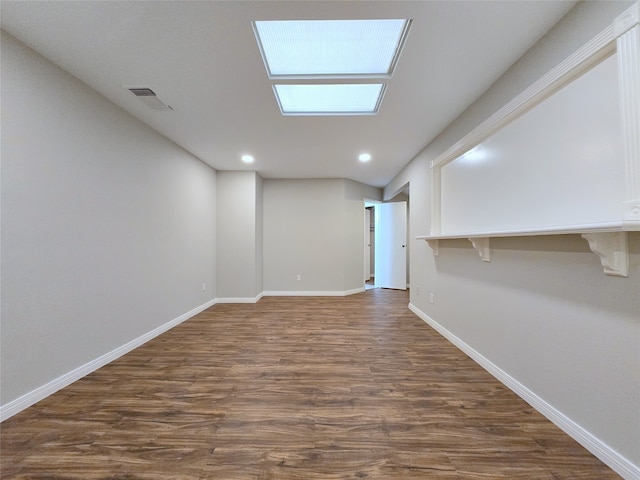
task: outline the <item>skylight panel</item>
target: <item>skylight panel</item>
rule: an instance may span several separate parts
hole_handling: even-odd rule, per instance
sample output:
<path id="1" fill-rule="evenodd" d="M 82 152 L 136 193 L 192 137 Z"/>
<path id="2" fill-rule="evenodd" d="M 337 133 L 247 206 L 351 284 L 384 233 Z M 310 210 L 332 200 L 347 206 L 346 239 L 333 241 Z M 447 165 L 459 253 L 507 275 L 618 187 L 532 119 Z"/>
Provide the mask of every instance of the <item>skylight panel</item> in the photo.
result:
<path id="1" fill-rule="evenodd" d="M 293 21 L 255 21 L 254 29 L 270 78 L 305 76 L 387 76 L 391 76 L 410 24 L 410 20 L 400 19 L 376 19 L 374 20 L 315 20 Z"/>
<path id="2" fill-rule="evenodd" d="M 282 113 L 286 115 L 352 115 L 376 114 L 384 92 L 384 84 L 286 84 L 282 85 L 273 85 Z"/>
<path id="3" fill-rule="evenodd" d="M 392 75 L 412 21 L 405 19 L 373 19 L 369 20 L 305 20 L 257 21 L 253 23 L 254 32 L 281 111 L 285 115 L 364 115 L 377 113 L 386 88 Z M 354 79 L 379 79 L 377 83 L 354 83 Z M 284 83 L 282 79 L 294 79 L 295 83 Z M 321 79 L 332 79 L 331 84 Z"/>

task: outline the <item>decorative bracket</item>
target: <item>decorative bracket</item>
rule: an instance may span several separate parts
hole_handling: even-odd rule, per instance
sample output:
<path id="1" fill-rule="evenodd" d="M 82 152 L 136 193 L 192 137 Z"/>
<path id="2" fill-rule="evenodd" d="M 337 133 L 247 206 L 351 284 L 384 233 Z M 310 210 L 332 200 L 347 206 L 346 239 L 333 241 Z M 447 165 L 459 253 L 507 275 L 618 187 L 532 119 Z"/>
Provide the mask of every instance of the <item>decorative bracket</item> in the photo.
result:
<path id="1" fill-rule="evenodd" d="M 433 255 L 436 256 L 440 255 L 439 254 L 439 240 L 437 239 L 428 239 L 427 241 L 429 245 L 433 251 Z"/>
<path id="2" fill-rule="evenodd" d="M 592 252 L 598 255 L 606 275 L 624 277 L 628 277 L 628 247 L 627 232 L 604 232 L 602 233 L 583 233 L 582 236 L 587 241 Z"/>
<path id="3" fill-rule="evenodd" d="M 491 232 L 485 232 L 485 235 L 461 234 L 452 235 L 420 236 L 415 238 L 425 240 L 433 250 L 435 256 L 439 255 L 439 240 L 467 238 L 472 244 L 483 262 L 490 262 L 490 238 L 495 237 L 515 237 L 562 234 L 579 234 L 587 241 L 592 252 L 599 256 L 605 275 L 624 277 L 628 277 L 629 264 L 628 245 L 628 231 L 640 230 L 640 228 L 629 230 L 613 230 L 612 225 L 600 226 L 577 226 L 580 228 L 559 228 L 543 230 Z M 625 228 L 622 224 L 617 228 Z"/>
<path id="4" fill-rule="evenodd" d="M 473 247 L 478 253 L 483 262 L 490 262 L 490 237 L 475 237 L 473 238 L 469 238 L 469 241 L 472 243 Z"/>

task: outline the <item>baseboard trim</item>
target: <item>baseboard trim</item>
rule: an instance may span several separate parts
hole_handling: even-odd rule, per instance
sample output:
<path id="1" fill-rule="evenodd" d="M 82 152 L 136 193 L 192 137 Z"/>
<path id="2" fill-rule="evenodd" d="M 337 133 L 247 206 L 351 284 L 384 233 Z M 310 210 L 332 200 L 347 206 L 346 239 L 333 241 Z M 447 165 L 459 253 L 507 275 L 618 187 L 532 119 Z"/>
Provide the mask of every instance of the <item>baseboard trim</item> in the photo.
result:
<path id="1" fill-rule="evenodd" d="M 360 288 L 343 291 L 267 291 L 263 292 L 264 296 L 311 296 L 309 297 L 318 296 L 346 296 L 354 294 L 361 293 L 365 291 L 365 287 L 360 287 Z"/>
<path id="2" fill-rule="evenodd" d="M 355 294 L 362 293 L 366 291 L 365 286 L 345 291 L 345 296 L 347 296 Z"/>
<path id="3" fill-rule="evenodd" d="M 557 426 L 574 439 L 626 480 L 640 480 L 640 467 L 634 464 L 581 426 L 558 410 L 489 360 L 451 332 L 423 312 L 410 302 L 408 308 L 420 318 L 486 370 L 497 379 Z"/>
<path id="4" fill-rule="evenodd" d="M 256 303 L 263 297 L 264 293 L 262 292 L 254 297 L 230 297 L 216 298 L 215 302 L 219 304 L 226 303 Z"/>
<path id="5" fill-rule="evenodd" d="M 65 387 L 131 351 L 215 304 L 217 300 L 211 300 L 125 344 L 65 374 L 0 407 L 0 422 L 5 420 Z"/>

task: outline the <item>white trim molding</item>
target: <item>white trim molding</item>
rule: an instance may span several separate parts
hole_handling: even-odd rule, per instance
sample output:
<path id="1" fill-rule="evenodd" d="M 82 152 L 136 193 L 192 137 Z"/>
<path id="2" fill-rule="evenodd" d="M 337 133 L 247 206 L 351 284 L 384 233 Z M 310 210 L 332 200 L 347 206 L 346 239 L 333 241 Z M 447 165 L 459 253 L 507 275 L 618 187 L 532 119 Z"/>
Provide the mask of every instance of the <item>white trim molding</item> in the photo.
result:
<path id="1" fill-rule="evenodd" d="M 575 234 L 579 234 L 587 241 L 592 252 L 599 256 L 605 275 L 624 277 L 628 277 L 628 250 L 627 231 L 640 231 L 640 225 L 634 225 L 626 228 L 622 222 L 618 224 L 582 225 L 532 230 L 517 230 L 497 232 L 487 232 L 446 235 L 417 236 L 416 239 L 426 241 L 433 251 L 433 256 L 439 256 L 439 240 L 445 240 L 467 238 L 484 262 L 490 262 L 491 258 L 490 238 Z"/>
<path id="2" fill-rule="evenodd" d="M 573 420 L 565 415 L 528 388 L 492 362 L 411 303 L 407 307 L 421 319 L 487 371 L 493 376 L 584 447 L 626 480 L 640 480 L 640 466 L 634 464 Z"/>
<path id="3" fill-rule="evenodd" d="M 640 49 L 639 4 L 637 3 L 616 19 L 616 30 L 621 32 L 617 39 L 617 50 L 621 58 L 619 64 L 619 88 L 621 96 L 621 110 L 623 121 L 623 134 L 625 142 L 625 157 L 627 185 L 626 200 L 623 205 L 623 221 L 635 224 L 640 223 L 640 134 L 640 73 Z"/>
<path id="4" fill-rule="evenodd" d="M 576 78 L 615 50 L 615 42 L 616 38 L 613 26 L 609 26 L 590 41 L 512 100 L 432 161 L 432 169 L 436 169 L 454 160 L 467 151 L 480 143 L 522 114 Z"/>
<path id="5" fill-rule="evenodd" d="M 348 296 L 354 294 L 365 292 L 364 286 L 359 288 L 353 289 L 345 291 L 267 291 L 263 292 L 264 296 L 307 296 L 311 297 L 316 296 Z"/>
<path id="6" fill-rule="evenodd" d="M 431 161 L 431 225 L 429 238 L 425 237 L 434 251 L 434 255 L 438 255 L 438 239 L 459 237 L 459 232 L 448 232 L 443 221 L 447 216 L 446 207 L 443 211 L 443 191 L 442 168 L 471 150 L 557 92 L 562 88 L 586 73 L 611 55 L 616 54 L 619 97 L 619 105 L 624 153 L 624 194 L 620 201 L 620 216 L 609 220 L 619 223 L 619 228 L 624 231 L 640 230 L 640 29 L 639 18 L 640 4 L 636 2 L 618 17 L 604 30 L 491 116 Z M 476 230 L 464 235 L 471 240 L 484 261 L 489 261 L 489 249 L 469 237 L 513 236 L 508 230 L 494 235 L 481 235 Z M 621 270 L 609 270 L 605 265 L 605 272 L 609 275 L 626 276 Z M 557 229 L 571 229 L 571 225 L 557 225 Z M 582 231 L 573 233 L 591 233 Z M 605 263 L 611 263 L 608 258 Z"/>
<path id="7" fill-rule="evenodd" d="M 216 298 L 215 302 L 219 304 L 230 303 L 256 303 L 263 297 L 264 293 L 262 292 L 254 297 L 236 297 Z"/>
<path id="8" fill-rule="evenodd" d="M 0 422 L 7 419 L 58 391 L 100 368 L 108 364 L 174 327 L 212 306 L 217 302 L 215 300 L 211 300 L 172 320 L 119 347 L 51 381 L 12 401 L 0 406 Z"/>

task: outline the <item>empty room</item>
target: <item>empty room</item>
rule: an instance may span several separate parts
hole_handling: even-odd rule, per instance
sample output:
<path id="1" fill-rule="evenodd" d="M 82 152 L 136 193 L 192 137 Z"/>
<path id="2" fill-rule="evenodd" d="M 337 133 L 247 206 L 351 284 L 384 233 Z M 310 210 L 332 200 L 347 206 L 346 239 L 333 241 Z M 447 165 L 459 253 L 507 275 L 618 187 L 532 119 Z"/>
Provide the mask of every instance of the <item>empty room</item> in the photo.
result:
<path id="1" fill-rule="evenodd" d="M 0 321 L 0 479 L 543 479 L 640 479 L 640 9 L 638 1 L 527 0 L 515 1 L 269 1 L 49 1 L 1 0 Z"/>

